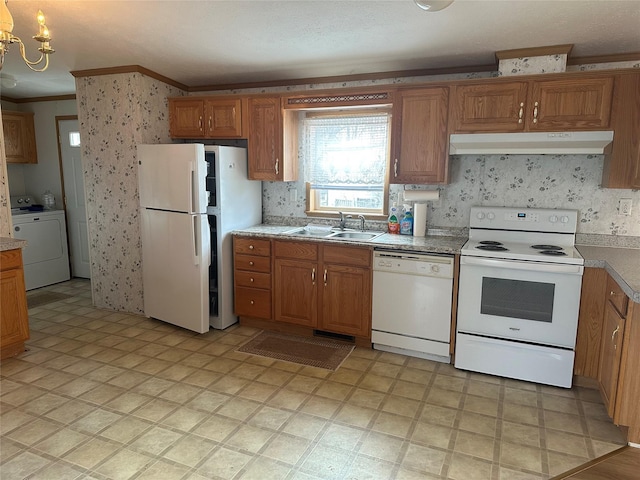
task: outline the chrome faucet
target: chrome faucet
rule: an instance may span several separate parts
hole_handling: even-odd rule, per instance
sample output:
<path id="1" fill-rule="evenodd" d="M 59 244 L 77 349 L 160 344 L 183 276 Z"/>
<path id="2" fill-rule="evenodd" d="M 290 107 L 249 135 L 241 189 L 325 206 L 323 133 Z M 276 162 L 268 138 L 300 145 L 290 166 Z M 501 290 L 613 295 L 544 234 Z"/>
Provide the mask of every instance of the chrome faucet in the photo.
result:
<path id="1" fill-rule="evenodd" d="M 339 219 L 340 217 L 339 226 L 340 230 L 344 230 L 346 226 L 346 219 L 349 219 L 353 217 L 350 215 L 345 216 L 343 212 L 339 211 Z"/>
<path id="2" fill-rule="evenodd" d="M 364 232 L 365 230 L 365 220 L 366 220 L 364 215 L 361 214 L 357 216 L 360 221 L 360 230 Z"/>

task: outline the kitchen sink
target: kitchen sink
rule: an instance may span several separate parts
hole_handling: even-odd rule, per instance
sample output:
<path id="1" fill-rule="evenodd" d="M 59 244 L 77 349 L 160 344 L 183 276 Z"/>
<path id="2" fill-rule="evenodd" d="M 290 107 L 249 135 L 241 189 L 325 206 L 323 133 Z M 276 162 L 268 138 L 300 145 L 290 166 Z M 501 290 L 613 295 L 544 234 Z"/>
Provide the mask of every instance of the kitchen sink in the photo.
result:
<path id="1" fill-rule="evenodd" d="M 318 230 L 308 229 L 304 227 L 299 227 L 282 232 L 281 235 L 285 235 L 298 237 L 317 238 L 338 239 L 356 241 L 370 241 L 386 232 L 370 231 L 359 231 L 351 229 L 339 230 L 340 229 L 324 230 Z"/>
<path id="2" fill-rule="evenodd" d="M 385 233 L 384 232 L 350 231 L 338 231 L 326 237 L 329 238 L 349 240 L 369 241 Z"/>

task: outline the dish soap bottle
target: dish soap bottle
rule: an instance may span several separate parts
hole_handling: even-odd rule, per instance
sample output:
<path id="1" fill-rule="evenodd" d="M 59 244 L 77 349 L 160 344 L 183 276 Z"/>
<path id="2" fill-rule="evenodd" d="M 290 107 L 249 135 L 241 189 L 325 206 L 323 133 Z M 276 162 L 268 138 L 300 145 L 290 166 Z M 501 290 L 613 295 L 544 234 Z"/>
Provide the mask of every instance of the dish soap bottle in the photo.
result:
<path id="1" fill-rule="evenodd" d="M 403 218 L 400 224 L 400 233 L 404 235 L 412 235 L 413 231 L 413 216 L 411 212 L 411 207 L 405 204 L 405 213 Z"/>
<path id="2" fill-rule="evenodd" d="M 400 234 L 400 225 L 398 219 L 398 215 L 397 208 L 394 204 L 390 211 L 390 214 L 388 220 L 388 232 L 391 234 Z"/>

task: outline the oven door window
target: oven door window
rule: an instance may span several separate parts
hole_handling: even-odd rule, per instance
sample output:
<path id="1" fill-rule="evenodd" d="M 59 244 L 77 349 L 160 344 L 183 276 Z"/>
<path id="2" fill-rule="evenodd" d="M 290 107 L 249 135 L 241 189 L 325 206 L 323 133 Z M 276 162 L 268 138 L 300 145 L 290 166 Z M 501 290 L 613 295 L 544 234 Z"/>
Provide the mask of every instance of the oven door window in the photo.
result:
<path id="1" fill-rule="evenodd" d="M 481 310 L 482 314 L 551 323 L 553 318 L 553 311 L 555 288 L 555 284 L 500 278 L 482 277 Z"/>

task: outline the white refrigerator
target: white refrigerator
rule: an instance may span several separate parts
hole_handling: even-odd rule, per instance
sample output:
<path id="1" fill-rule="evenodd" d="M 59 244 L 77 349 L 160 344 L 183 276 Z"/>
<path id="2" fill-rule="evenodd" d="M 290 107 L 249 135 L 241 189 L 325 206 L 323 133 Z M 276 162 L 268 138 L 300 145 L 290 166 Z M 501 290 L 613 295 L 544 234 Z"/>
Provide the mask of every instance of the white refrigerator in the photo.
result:
<path id="1" fill-rule="evenodd" d="M 224 329 L 238 321 L 233 312 L 233 284 L 232 231 L 261 223 L 262 215 L 262 182 L 247 180 L 247 154 L 244 148 L 195 144 L 138 145 L 138 180 L 140 204 L 144 316 L 155 318 L 200 333 L 206 333 L 210 327 Z"/>

